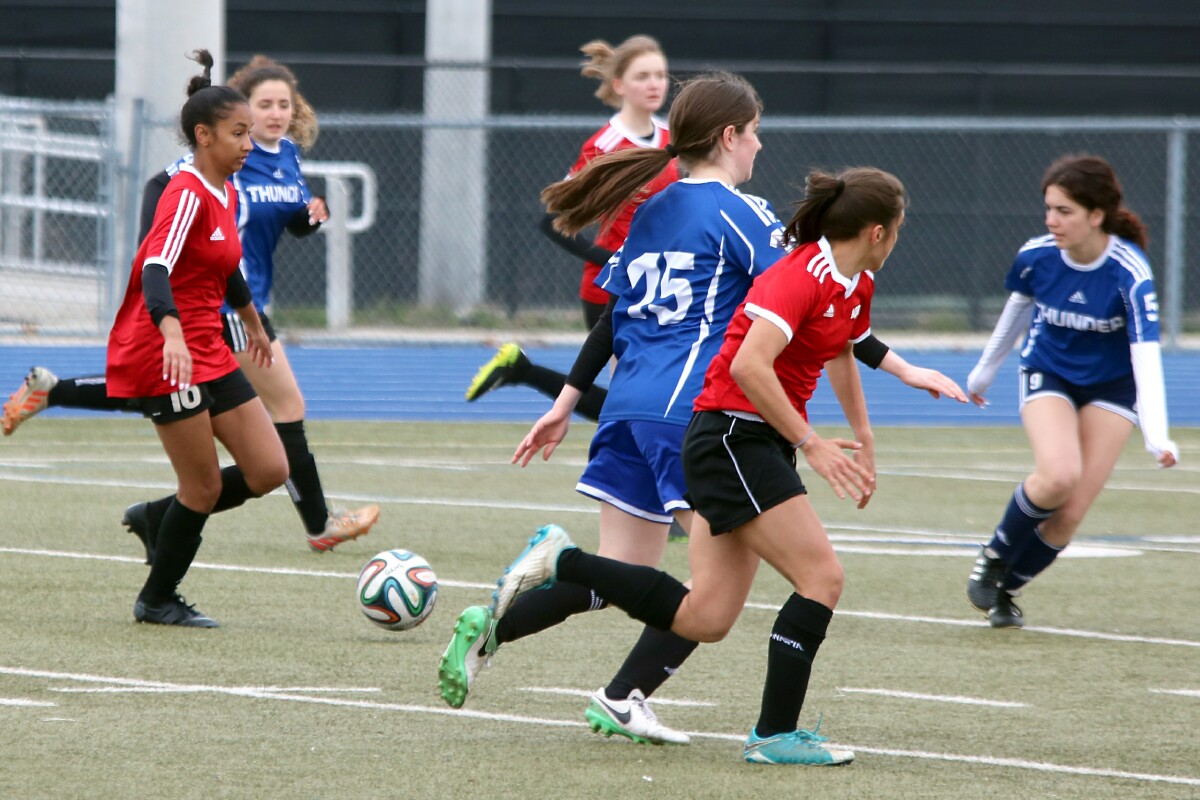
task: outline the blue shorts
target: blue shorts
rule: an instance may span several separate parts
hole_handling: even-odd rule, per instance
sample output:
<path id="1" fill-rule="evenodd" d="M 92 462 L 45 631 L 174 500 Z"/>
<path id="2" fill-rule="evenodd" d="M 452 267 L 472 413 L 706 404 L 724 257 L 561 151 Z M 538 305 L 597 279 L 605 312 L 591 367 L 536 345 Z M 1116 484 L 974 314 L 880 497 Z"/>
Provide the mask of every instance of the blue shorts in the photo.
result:
<path id="1" fill-rule="evenodd" d="M 1031 370 L 1021 366 L 1019 373 L 1020 407 L 1024 407 L 1031 400 L 1046 396 L 1060 397 L 1068 401 L 1077 410 L 1087 405 L 1093 405 L 1117 414 L 1137 425 L 1138 419 L 1136 408 L 1136 384 L 1132 374 L 1115 380 L 1086 386 L 1074 384 L 1053 373 Z"/>
<path id="2" fill-rule="evenodd" d="M 631 515 L 668 525 L 672 520 L 672 510 L 691 508 L 684 498 L 686 492 L 681 455 L 686 427 L 671 423 L 621 420 L 601 423 L 591 441 L 588 464 L 575 487 L 580 493 L 610 504 Z"/>

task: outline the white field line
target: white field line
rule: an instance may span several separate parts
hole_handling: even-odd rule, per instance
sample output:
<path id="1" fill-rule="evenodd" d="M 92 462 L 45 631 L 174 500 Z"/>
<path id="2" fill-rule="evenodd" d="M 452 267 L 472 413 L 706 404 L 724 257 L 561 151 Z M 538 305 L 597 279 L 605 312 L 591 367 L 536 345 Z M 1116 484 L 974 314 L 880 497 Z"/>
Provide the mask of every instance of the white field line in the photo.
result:
<path id="1" fill-rule="evenodd" d="M 52 702 L 40 701 L 30 699 L 18 698 L 0 698 L 0 706 L 11 707 L 54 707 L 58 705 Z"/>
<path id="2" fill-rule="evenodd" d="M 1200 641 L 1113 634 L 1083 630 L 1030 626 L 1023 631 L 1115 642 L 1190 647 L 1200 648 Z M 197 561 L 190 568 L 244 573 L 357 580 L 358 573 L 309 570 L 296 568 L 262 567 L 207 563 Z M 912 622 L 959 627 L 987 627 L 986 621 L 896 614 L 838 609 L 835 614 L 871 619 Z M 133 557 L 8 547 L 0 547 L 0 554 L 8 554 L 95 560 L 144 565 L 144 559 Z M 467 581 L 454 581 L 438 577 L 439 584 L 454 588 L 492 590 L 496 584 Z M 779 606 L 759 603 L 746 603 L 744 608 L 777 613 Z"/>
<path id="3" fill-rule="evenodd" d="M 79 687 L 53 688 L 49 690 L 61 693 L 108 693 L 112 694 L 131 693 L 184 693 L 208 691 L 208 687 L 158 687 L 126 686 L 110 687 L 83 688 Z M 243 691 L 253 691 L 275 693 L 378 693 L 382 691 L 379 687 L 231 687 Z"/>
<path id="4" fill-rule="evenodd" d="M 1027 708 L 1028 704 L 1017 702 L 1001 701 L 961 696 L 945 696 L 875 688 L 864 688 L 838 687 L 837 691 L 846 693 L 863 694 L 896 698 L 948 703 L 984 706 L 1002 708 Z"/>
<path id="5" fill-rule="evenodd" d="M 1186 697 L 1193 698 L 1200 698 L 1200 690 L 1188 689 L 1162 689 L 1152 688 L 1148 691 L 1152 693 Z"/>
<path id="6" fill-rule="evenodd" d="M 526 692 L 590 698 L 594 692 L 567 688 L 551 687 L 521 687 L 520 691 Z M 696 707 L 716 707 L 718 703 L 685 699 L 669 699 L 654 695 L 653 700 L 654 705 L 666 705 Z"/>
<path id="7" fill-rule="evenodd" d="M 258 690 L 245 687 L 227 687 L 179 684 L 83 674 L 64 673 L 0 666 L 0 674 L 36 678 L 125 686 L 143 686 L 157 688 L 176 688 L 186 691 L 200 691 L 259 699 L 285 701 L 378 711 L 391 711 L 566 728 L 582 728 L 587 723 L 571 720 L 563 720 L 405 704 L 383 703 Z M 1109 769 L 1067 765 L 1021 759 L 870 747 L 851 744 L 838 744 L 862 753 L 914 759 L 977 764 L 1052 773 L 1180 785 L 1200 786 L 1200 777 L 1140 773 Z M 744 741 L 745 735 L 695 731 L 688 731 L 694 737 L 739 742 Z"/>

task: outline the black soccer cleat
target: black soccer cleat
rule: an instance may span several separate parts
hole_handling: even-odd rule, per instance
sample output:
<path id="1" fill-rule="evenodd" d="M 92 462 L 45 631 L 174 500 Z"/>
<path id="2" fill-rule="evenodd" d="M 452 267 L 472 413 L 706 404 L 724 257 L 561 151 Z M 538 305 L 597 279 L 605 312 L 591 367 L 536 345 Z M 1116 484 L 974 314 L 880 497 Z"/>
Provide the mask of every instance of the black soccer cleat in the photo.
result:
<path id="1" fill-rule="evenodd" d="M 992 628 L 1023 628 L 1024 624 L 1023 615 L 1020 608 L 1013 602 L 1014 596 L 1007 591 L 1000 590 L 996 603 L 988 612 L 987 617 Z"/>
<path id="2" fill-rule="evenodd" d="M 149 503 L 144 502 L 131 505 L 124 512 L 122 523 L 129 531 L 137 536 L 144 547 L 146 558 L 145 563 L 150 566 L 153 562 L 160 521 L 155 522 L 150 519 Z"/>
<path id="3" fill-rule="evenodd" d="M 993 552 L 983 545 L 976 560 L 967 584 L 967 597 L 972 606 L 986 615 L 997 604 L 1001 589 L 1001 583 L 1009 571 L 1009 565 L 997 557 L 988 554 Z"/>
<path id="4" fill-rule="evenodd" d="M 155 624 L 205 628 L 218 628 L 219 623 L 186 603 L 183 597 L 176 593 L 166 602 L 156 605 L 147 604 L 139 598 L 134 604 L 134 617 L 137 622 Z"/>

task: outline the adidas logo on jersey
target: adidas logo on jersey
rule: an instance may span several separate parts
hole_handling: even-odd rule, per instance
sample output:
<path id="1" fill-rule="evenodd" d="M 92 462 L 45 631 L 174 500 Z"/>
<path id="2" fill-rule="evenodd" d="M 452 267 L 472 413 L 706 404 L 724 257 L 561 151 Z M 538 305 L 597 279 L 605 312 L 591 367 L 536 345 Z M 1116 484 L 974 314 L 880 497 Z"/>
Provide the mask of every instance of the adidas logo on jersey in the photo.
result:
<path id="1" fill-rule="evenodd" d="M 225 237 L 219 225 L 213 232 L 210 236 L 210 241 L 224 241 Z"/>
<path id="2" fill-rule="evenodd" d="M 281 170 L 277 168 L 272 174 L 273 177 L 278 180 L 282 180 L 285 177 Z"/>
<path id="3" fill-rule="evenodd" d="M 823 316 L 827 318 L 833 318 L 835 315 L 835 308 L 833 304 L 830 304 Z"/>
<path id="4" fill-rule="evenodd" d="M 1085 295 L 1082 291 L 1076 291 L 1068 298 L 1069 302 L 1081 304 L 1086 304 L 1087 302 Z"/>

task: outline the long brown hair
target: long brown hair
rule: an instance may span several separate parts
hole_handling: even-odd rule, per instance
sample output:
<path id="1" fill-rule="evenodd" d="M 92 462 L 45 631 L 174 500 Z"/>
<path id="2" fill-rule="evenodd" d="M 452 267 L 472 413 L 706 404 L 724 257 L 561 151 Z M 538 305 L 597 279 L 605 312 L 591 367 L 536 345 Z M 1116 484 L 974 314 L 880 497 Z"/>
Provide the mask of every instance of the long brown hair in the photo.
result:
<path id="1" fill-rule="evenodd" d="M 1041 184 L 1043 194 L 1050 185 L 1058 186 L 1074 200 L 1088 210 L 1100 209 L 1105 216 L 1101 227 L 1104 232 L 1114 234 L 1145 248 L 1148 241 L 1148 230 L 1138 215 L 1122 204 L 1123 191 L 1114 170 L 1105 159 L 1091 155 L 1068 155 L 1055 160 L 1045 172 Z"/>
<path id="2" fill-rule="evenodd" d="M 613 88 L 612 80 L 623 77 L 633 60 L 647 53 L 654 53 L 666 58 L 657 40 L 647 35 L 635 35 L 628 38 L 615 48 L 606 41 L 599 39 L 589 42 L 581 47 L 581 52 L 588 58 L 582 63 L 581 74 L 586 77 L 598 79 L 601 83 L 594 95 L 607 105 L 619 109 L 623 101 Z"/>
<path id="3" fill-rule="evenodd" d="M 248 99 L 256 87 L 265 81 L 274 80 L 282 81 L 289 86 L 292 99 L 293 115 L 287 132 L 289 137 L 303 150 L 311 148 L 319 134 L 319 126 L 314 110 L 298 89 L 298 81 L 290 69 L 284 65 L 264 55 L 258 54 L 229 78 L 228 85 L 240 92 Z"/>
<path id="4" fill-rule="evenodd" d="M 686 82 L 672 106 L 668 120 L 672 139 L 669 148 L 633 148 L 615 151 L 596 158 L 577 174 L 546 187 L 540 197 L 550 212 L 558 215 L 554 224 L 562 232 L 572 236 L 594 221 L 611 219 L 677 156 L 685 165 L 710 159 L 725 129 L 731 125 L 739 134 L 761 114 L 762 104 L 755 90 L 745 79 L 730 73 L 721 72 L 697 77 Z"/>
<path id="5" fill-rule="evenodd" d="M 835 175 L 816 170 L 810 171 L 806 181 L 806 194 L 786 228 L 785 237 L 796 244 L 816 241 L 823 236 L 832 241 L 845 241 L 854 238 L 868 224 L 878 224 L 888 227 L 900 216 L 906 205 L 904 186 L 894 175 L 873 167 L 851 167 Z"/>

